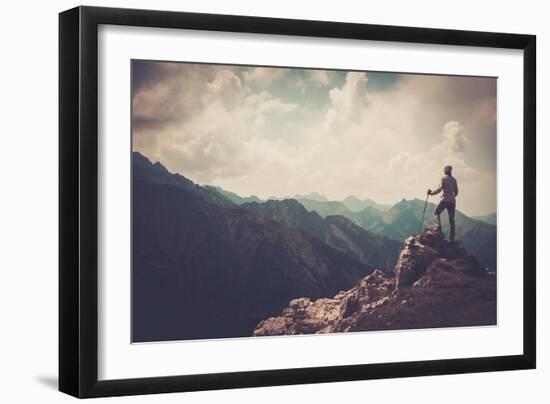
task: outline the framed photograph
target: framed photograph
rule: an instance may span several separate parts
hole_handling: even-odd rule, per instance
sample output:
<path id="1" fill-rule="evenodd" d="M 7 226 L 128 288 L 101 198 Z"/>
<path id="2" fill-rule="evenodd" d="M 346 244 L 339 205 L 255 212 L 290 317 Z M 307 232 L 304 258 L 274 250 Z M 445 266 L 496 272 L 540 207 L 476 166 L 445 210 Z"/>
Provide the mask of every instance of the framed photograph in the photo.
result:
<path id="1" fill-rule="evenodd" d="M 79 398 L 478 372 L 535 368 L 536 359 L 535 122 L 536 36 L 526 35 L 174 12 L 80 7 L 59 14 L 60 260 L 59 273 L 59 390 Z"/>

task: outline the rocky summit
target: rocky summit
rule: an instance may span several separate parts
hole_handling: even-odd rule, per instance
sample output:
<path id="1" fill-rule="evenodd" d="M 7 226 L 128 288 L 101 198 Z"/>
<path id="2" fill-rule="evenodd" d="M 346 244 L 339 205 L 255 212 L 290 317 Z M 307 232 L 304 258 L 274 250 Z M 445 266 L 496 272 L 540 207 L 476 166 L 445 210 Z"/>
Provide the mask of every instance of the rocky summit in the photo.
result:
<path id="1" fill-rule="evenodd" d="M 378 269 L 362 279 L 351 289 L 340 292 L 332 298 L 309 299 L 304 297 L 291 300 L 280 316 L 261 321 L 254 330 L 253 336 L 306 334 L 363 331 L 496 325 L 496 276 L 485 267 L 477 258 L 468 254 L 460 242 L 452 243 L 445 240 L 443 234 L 433 229 L 425 229 L 420 235 L 412 236 L 405 241 L 395 268 L 395 275 L 391 277 Z"/>

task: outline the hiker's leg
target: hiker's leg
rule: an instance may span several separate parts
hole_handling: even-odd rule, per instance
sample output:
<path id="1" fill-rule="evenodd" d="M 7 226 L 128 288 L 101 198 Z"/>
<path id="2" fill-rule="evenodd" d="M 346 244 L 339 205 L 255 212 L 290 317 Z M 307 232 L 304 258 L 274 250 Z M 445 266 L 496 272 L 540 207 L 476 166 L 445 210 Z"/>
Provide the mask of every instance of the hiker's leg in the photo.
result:
<path id="1" fill-rule="evenodd" d="M 440 215 L 438 214 L 434 214 L 434 219 L 436 226 L 437 229 L 440 230 L 441 230 L 441 222 Z"/>
<path id="2" fill-rule="evenodd" d="M 436 228 L 441 231 L 441 220 L 440 216 L 444 208 L 445 208 L 443 202 L 440 202 L 436 208 L 434 212 L 434 220 L 436 224 Z"/>
<path id="3" fill-rule="evenodd" d="M 455 205 L 450 203 L 447 209 L 449 217 L 450 231 L 450 241 L 454 243 L 455 237 Z"/>

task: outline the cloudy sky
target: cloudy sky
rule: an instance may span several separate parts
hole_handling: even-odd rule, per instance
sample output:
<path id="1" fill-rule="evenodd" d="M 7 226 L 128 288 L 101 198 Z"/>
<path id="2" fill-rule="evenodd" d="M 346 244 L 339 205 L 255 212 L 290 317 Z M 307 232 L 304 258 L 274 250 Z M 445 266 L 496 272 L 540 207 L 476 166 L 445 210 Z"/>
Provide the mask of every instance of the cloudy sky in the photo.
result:
<path id="1" fill-rule="evenodd" d="M 198 183 L 217 185 L 244 196 L 254 194 L 262 198 L 319 192 L 336 201 L 350 195 L 372 199 L 380 203 L 392 204 L 402 199 L 423 198 L 427 188 L 438 186 L 444 164 L 452 164 L 460 189 L 457 208 L 470 215 L 485 214 L 496 211 L 496 79 L 492 78 L 252 67 L 140 61 L 132 61 L 133 93 L 132 97 L 133 149 Z"/>

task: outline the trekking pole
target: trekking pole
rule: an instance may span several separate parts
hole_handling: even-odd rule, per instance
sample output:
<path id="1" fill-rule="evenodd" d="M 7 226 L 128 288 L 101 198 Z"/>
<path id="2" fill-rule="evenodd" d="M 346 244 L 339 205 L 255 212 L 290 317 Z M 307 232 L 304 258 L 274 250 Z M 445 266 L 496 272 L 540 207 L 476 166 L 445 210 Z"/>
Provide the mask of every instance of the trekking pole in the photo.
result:
<path id="1" fill-rule="evenodd" d="M 426 198 L 422 215 L 422 218 L 420 223 L 420 227 L 418 233 L 419 235 L 421 232 L 425 215 L 425 213 L 427 205 L 428 198 L 430 194 L 428 192 Z"/>

